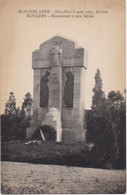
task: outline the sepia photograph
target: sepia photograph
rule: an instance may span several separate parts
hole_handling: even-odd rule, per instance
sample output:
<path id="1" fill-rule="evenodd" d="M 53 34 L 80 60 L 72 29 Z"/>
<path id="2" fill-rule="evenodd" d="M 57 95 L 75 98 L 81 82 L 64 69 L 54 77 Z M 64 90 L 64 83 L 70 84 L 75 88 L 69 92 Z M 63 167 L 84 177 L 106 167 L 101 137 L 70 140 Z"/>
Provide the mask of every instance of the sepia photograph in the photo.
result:
<path id="1" fill-rule="evenodd" d="M 0 85 L 0 96 L 1 104 L 0 108 L 1 126 L 1 194 L 126 194 L 126 0 L 13 0 L 0 0 L 1 36 Z"/>

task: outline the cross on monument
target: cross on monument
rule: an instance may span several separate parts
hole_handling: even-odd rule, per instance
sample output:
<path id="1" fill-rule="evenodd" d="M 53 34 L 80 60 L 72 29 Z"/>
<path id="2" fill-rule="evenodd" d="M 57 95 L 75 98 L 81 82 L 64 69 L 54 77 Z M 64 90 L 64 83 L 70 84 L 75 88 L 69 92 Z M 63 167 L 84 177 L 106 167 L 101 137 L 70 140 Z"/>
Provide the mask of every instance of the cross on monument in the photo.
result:
<path id="1" fill-rule="evenodd" d="M 54 46 L 56 47 L 53 47 L 51 51 L 51 55 L 53 55 L 52 64 L 55 65 L 59 65 L 60 64 L 60 60 L 61 60 L 60 56 L 62 56 L 62 49 L 59 48 L 59 46 Z"/>

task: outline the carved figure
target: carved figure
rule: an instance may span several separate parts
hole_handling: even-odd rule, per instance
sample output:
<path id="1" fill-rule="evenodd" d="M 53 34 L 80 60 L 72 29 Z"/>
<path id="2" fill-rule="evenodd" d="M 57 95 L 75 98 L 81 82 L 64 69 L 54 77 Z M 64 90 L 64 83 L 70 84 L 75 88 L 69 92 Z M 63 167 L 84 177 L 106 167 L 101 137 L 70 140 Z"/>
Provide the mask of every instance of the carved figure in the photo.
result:
<path id="1" fill-rule="evenodd" d="M 73 72 L 67 72 L 66 75 L 67 79 L 65 83 L 64 92 L 64 101 L 65 105 L 69 107 L 73 107 L 73 98 L 74 84 L 74 77 L 72 73 Z"/>
<path id="2" fill-rule="evenodd" d="M 48 72 L 47 70 L 44 76 L 43 75 L 41 79 L 40 90 L 40 107 L 44 107 L 48 106 L 49 92 L 48 84 L 49 80 L 48 77 L 50 74 L 49 70 Z"/>

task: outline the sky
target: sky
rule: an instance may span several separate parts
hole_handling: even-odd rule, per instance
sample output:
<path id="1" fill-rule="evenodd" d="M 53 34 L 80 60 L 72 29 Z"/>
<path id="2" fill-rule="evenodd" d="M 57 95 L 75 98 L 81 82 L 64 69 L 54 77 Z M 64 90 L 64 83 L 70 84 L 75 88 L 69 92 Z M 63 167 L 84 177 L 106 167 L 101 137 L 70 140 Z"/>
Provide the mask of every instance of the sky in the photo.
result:
<path id="1" fill-rule="evenodd" d="M 1 106 L 0 113 L 4 113 L 5 104 L 9 97 L 10 92 L 13 91 L 17 101 L 17 106 L 21 106 L 25 94 L 29 92 L 33 95 L 33 80 L 32 57 L 32 51 L 38 49 L 41 44 L 56 35 L 60 35 L 64 37 L 68 38 L 77 42 L 77 44 L 87 50 L 88 54 L 88 61 L 85 82 L 85 93 L 84 97 L 86 110 L 90 108 L 93 94 L 92 89 L 95 83 L 94 78 L 97 68 L 101 69 L 100 70 L 103 83 L 103 89 L 106 95 L 112 90 L 124 92 L 125 86 L 125 1 L 123 0 L 69 0 L 0 0 L 1 28 L 1 43 L 0 78 L 0 92 Z M 50 10 L 50 12 L 55 13 L 55 10 L 63 11 L 66 10 L 71 12 L 75 10 L 74 18 L 51 18 L 50 16 L 45 18 L 29 17 L 24 13 L 19 13 L 19 10 Z M 86 11 L 92 11 L 94 17 L 83 17 L 86 15 Z M 78 11 L 83 11 L 82 17 L 76 17 Z"/>

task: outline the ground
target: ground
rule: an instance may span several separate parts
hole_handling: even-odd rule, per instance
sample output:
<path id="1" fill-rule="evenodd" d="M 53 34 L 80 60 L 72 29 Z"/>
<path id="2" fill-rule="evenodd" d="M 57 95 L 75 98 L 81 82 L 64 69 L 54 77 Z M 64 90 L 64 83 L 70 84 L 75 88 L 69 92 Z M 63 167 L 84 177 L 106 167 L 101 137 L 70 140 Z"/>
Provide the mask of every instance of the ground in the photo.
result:
<path id="1" fill-rule="evenodd" d="M 40 165 L 27 163 L 5 162 L 1 162 L 2 176 L 1 178 L 2 182 L 2 190 L 1 188 L 3 194 L 46 194 L 74 194 L 97 194 L 126 193 L 126 187 L 125 177 L 126 173 L 125 170 L 108 170 L 88 168 L 83 168 L 66 166 L 50 165 Z"/>

